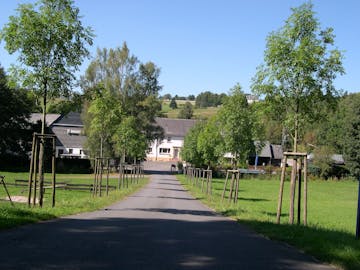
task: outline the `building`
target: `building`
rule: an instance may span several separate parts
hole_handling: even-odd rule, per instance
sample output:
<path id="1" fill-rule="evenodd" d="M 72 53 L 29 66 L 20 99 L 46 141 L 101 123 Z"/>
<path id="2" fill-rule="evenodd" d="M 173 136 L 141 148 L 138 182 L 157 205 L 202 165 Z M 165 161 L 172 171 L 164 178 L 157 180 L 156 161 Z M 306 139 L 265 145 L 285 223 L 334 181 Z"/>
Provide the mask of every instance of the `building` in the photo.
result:
<path id="1" fill-rule="evenodd" d="M 88 158 L 84 150 L 84 145 L 87 137 L 83 134 L 83 130 L 84 126 L 79 113 L 74 112 L 70 112 L 70 113 L 55 120 L 50 126 L 51 131 L 55 134 L 57 138 L 56 145 L 56 156 L 62 158 Z"/>
<path id="2" fill-rule="evenodd" d="M 183 146 L 185 137 L 190 128 L 194 126 L 197 120 L 187 119 L 180 119 L 160 118 L 156 118 L 156 124 L 162 127 L 164 131 L 164 139 L 160 141 L 156 140 L 150 145 L 147 154 L 147 160 L 158 161 L 177 161 L 181 159 L 180 156 L 181 149 Z"/>
<path id="3" fill-rule="evenodd" d="M 264 166 L 269 165 L 280 166 L 283 158 L 283 150 L 281 145 L 272 144 L 268 141 L 264 141 L 266 142 L 263 142 L 263 147 L 262 147 L 260 152 L 256 154 L 250 155 L 249 160 L 249 164 L 251 165 L 255 165 Z M 259 142 L 255 142 L 255 146 L 259 144 Z"/>
<path id="4" fill-rule="evenodd" d="M 57 138 L 56 143 L 56 157 L 65 158 L 88 158 L 84 151 L 84 144 L 86 140 L 86 136 L 83 135 L 83 129 L 84 127 L 79 113 L 72 112 L 67 115 L 63 116 L 60 114 L 46 114 L 46 125 L 50 130 L 51 133 L 55 134 Z M 30 118 L 30 122 L 34 124 L 41 122 L 42 118 L 42 113 L 32 113 Z"/>

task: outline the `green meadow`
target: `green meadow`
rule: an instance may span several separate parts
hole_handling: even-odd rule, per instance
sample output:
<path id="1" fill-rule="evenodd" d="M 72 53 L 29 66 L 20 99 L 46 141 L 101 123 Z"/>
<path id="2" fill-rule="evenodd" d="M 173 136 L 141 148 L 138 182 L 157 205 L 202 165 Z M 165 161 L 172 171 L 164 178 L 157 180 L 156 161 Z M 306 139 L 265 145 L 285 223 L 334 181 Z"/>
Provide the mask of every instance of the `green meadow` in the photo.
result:
<path id="1" fill-rule="evenodd" d="M 341 181 L 331 181 L 315 180 L 309 181 L 308 190 L 308 226 L 298 225 L 289 225 L 288 220 L 289 198 L 289 181 L 285 182 L 282 213 L 280 225 L 276 224 L 276 212 L 278 200 L 279 184 L 279 179 L 274 177 L 268 180 L 252 179 L 240 179 L 238 203 L 228 202 L 227 195 L 222 202 L 221 196 L 224 184 L 224 179 L 213 179 L 212 196 L 207 196 L 196 186 L 183 175 L 177 177 L 182 183 L 193 195 L 218 212 L 235 219 L 240 223 L 250 227 L 257 232 L 273 239 L 286 242 L 311 255 L 322 261 L 350 270 L 360 269 L 360 240 L 355 240 L 356 215 L 358 182 L 349 180 Z"/>

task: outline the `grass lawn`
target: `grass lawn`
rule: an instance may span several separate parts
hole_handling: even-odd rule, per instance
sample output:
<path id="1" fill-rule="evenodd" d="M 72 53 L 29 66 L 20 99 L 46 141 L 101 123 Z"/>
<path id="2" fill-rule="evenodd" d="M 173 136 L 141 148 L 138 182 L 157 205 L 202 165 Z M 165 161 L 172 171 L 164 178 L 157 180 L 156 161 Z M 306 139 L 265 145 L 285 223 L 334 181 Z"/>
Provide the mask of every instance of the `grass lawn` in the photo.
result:
<path id="1" fill-rule="evenodd" d="M 96 210 L 115 202 L 134 192 L 147 183 L 149 179 L 145 178 L 140 180 L 138 184 L 130 184 L 128 189 L 116 190 L 110 191 L 107 197 L 104 190 L 102 197 L 93 198 L 90 191 L 72 190 L 68 190 L 56 189 L 56 207 L 51 208 L 51 189 L 46 189 L 43 208 L 36 207 L 32 208 L 28 208 L 27 204 L 19 203 L 15 203 L 15 207 L 11 206 L 8 201 L 0 200 L 0 229 L 4 229 L 18 226 L 23 224 L 32 223 L 42 220 L 46 220 L 77 213 Z M 0 175 L 4 175 L 7 186 L 11 196 L 27 196 L 28 191 L 27 187 L 16 187 L 12 185 L 15 179 L 28 179 L 28 173 L 20 173 L 0 172 Z M 93 175 L 89 174 L 57 174 L 57 182 L 63 182 L 77 184 L 93 184 Z M 109 180 L 110 185 L 117 186 L 117 178 L 114 174 Z M 0 199 L 4 199 L 6 196 L 5 190 L 1 184 L 0 189 Z M 44 181 L 50 181 L 51 175 L 46 173 Z M 103 177 L 103 186 L 107 178 Z"/>
<path id="2" fill-rule="evenodd" d="M 239 198 L 237 204 L 230 203 L 225 199 L 221 203 L 221 195 L 225 179 L 213 179 L 213 193 L 212 197 L 205 196 L 198 187 L 194 187 L 183 175 L 177 175 L 180 181 L 195 197 L 200 199 L 206 204 L 217 211 L 227 216 L 233 217 L 241 223 L 251 227 L 256 231 L 273 239 L 284 241 L 312 255 L 321 260 L 345 269 L 360 269 L 360 240 L 355 239 L 357 196 L 358 181 L 310 181 L 308 188 L 308 226 L 296 225 L 288 225 L 289 182 L 285 182 L 281 225 L 276 224 L 276 214 L 279 186 L 279 181 L 278 177 L 271 180 L 247 179 L 241 179 L 240 184 Z"/>

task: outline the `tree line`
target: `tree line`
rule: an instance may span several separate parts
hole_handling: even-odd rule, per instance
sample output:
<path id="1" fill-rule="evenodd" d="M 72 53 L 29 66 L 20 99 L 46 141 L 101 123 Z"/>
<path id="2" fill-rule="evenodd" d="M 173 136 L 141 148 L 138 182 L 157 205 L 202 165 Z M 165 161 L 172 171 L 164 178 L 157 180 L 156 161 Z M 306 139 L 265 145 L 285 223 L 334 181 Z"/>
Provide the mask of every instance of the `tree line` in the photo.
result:
<path id="1" fill-rule="evenodd" d="M 71 90 L 75 82 L 74 74 L 85 57 L 90 56 L 87 47 L 92 45 L 93 31 L 81 23 L 79 11 L 72 0 L 41 0 L 33 4 L 19 5 L 16 16 L 11 16 L 8 23 L 0 30 L 0 39 L 5 41 L 5 48 L 11 53 L 17 52 L 20 66 L 11 68 L 8 77 L 0 68 L 0 85 L 2 93 L 1 144 L 1 153 L 18 151 L 17 147 L 26 144 L 17 130 L 24 129 L 30 111 L 39 110 L 43 113 L 41 132 L 45 132 L 46 113 L 53 111 L 67 112 L 74 109 L 83 111 L 88 148 L 93 156 L 112 156 L 138 158 L 143 158 L 149 142 L 162 136 L 162 132 L 153 122 L 161 110 L 159 77 L 160 69 L 152 62 L 143 63 L 132 54 L 125 42 L 121 47 L 99 49 L 79 82 L 84 93 L 78 95 Z M 342 65 L 343 53 L 336 48 L 334 31 L 331 27 L 322 29 L 310 2 L 293 9 L 291 15 L 280 29 L 269 34 L 267 38 L 263 64 L 259 66 L 252 80 L 252 92 L 263 97 L 264 101 L 248 105 L 239 85 L 235 86 L 228 95 L 203 92 L 196 97 L 192 95 L 185 99 L 194 100 L 197 107 L 216 106 L 223 105 L 216 117 L 200 123 L 191 131 L 185 141 L 183 154 L 185 159 L 195 163 L 212 166 L 224 152 L 230 152 L 234 158 L 234 164 L 244 162 L 256 139 L 263 139 L 282 144 L 287 150 L 314 152 L 317 164 L 325 178 L 332 173 L 332 153 L 344 154 L 347 172 L 355 176 L 360 176 L 359 103 L 359 94 L 344 94 L 336 89 L 332 81 L 345 72 Z M 3 130 L 14 135 L 6 140 Z"/>

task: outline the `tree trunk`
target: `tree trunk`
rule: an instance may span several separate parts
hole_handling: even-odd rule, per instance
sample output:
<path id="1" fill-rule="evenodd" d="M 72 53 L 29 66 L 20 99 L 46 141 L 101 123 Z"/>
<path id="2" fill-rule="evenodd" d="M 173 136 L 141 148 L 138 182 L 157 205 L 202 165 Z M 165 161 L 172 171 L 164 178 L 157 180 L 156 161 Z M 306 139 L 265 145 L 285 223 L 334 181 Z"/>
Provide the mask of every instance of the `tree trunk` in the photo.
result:
<path id="1" fill-rule="evenodd" d="M 41 208 L 43 204 L 43 198 L 44 194 L 43 190 L 44 184 L 44 157 L 45 143 L 45 139 L 41 138 L 40 142 L 39 157 L 39 161 L 38 165 L 39 171 L 39 204 Z M 43 104 L 43 112 L 42 119 L 41 134 L 43 135 L 45 134 L 46 120 L 46 113 L 47 93 L 47 84 L 45 81 L 44 85 Z"/>
<path id="2" fill-rule="evenodd" d="M 293 166 L 291 174 L 290 193 L 290 198 L 289 217 L 289 223 L 292 224 L 294 223 L 294 211 L 295 193 L 296 185 L 297 165 L 297 159 L 293 160 Z M 295 116 L 294 133 L 294 145 L 293 152 L 297 153 L 298 147 L 297 143 L 298 139 L 298 126 L 299 128 L 298 117 L 299 105 L 297 104 L 296 112 Z"/>
<path id="3" fill-rule="evenodd" d="M 103 137 L 101 134 L 100 143 L 100 158 L 104 157 L 103 156 Z"/>

